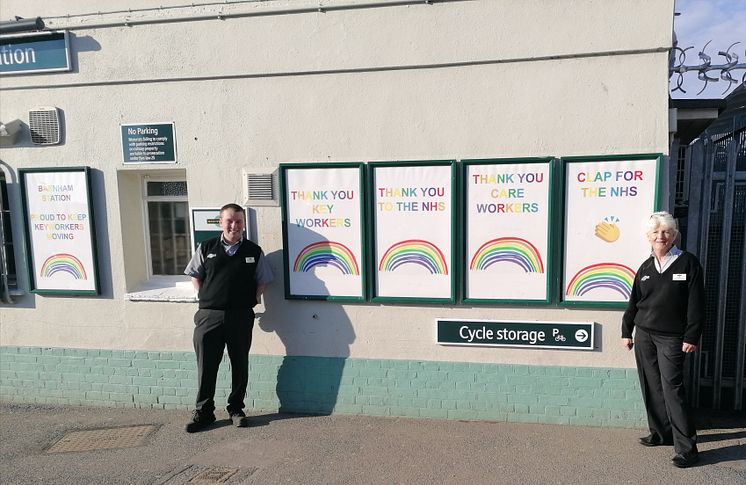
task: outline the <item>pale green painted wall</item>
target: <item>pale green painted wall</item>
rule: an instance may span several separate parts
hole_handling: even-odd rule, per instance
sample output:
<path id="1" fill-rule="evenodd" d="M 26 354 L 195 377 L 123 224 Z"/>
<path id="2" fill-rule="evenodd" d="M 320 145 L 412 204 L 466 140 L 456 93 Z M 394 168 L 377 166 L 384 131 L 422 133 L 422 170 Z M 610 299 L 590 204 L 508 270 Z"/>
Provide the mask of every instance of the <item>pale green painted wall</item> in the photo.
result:
<path id="1" fill-rule="evenodd" d="M 385 360 L 251 355 L 250 383 L 246 404 L 250 412 L 277 411 L 307 413 L 329 413 L 473 420 L 504 421 L 623 427 L 645 427 L 644 412 L 635 369 L 441 362 L 412 360 Z M 74 405 L 171 408 L 188 409 L 192 407 L 196 390 L 196 362 L 192 352 L 172 352 L 24 347 L 0 346 L 0 400 L 10 402 Z M 229 364 L 226 356 L 219 375 L 215 402 L 219 409 L 224 405 L 230 386 Z"/>

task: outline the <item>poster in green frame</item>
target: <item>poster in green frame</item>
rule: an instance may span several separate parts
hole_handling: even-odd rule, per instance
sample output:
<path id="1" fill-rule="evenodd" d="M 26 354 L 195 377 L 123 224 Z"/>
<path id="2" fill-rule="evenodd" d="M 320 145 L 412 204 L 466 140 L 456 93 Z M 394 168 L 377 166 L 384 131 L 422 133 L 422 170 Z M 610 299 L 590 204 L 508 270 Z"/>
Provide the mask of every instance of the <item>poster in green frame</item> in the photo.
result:
<path id="1" fill-rule="evenodd" d="M 424 161 L 420 162 L 373 162 L 369 163 L 371 194 L 371 211 L 373 218 L 372 252 L 374 269 L 373 300 L 388 301 L 400 301 L 415 300 L 429 302 L 455 302 L 454 264 L 455 256 L 455 170 L 453 161 Z"/>
<path id="2" fill-rule="evenodd" d="M 29 247 L 28 256 L 31 290 L 36 293 L 61 294 L 79 294 L 98 295 L 100 290 L 98 276 L 94 219 L 90 185 L 90 171 L 88 167 L 20 169 L 19 174 L 25 220 L 26 237 Z"/>
<path id="3" fill-rule="evenodd" d="M 464 234 L 464 301 L 468 303 L 490 303 L 499 302 L 522 303 L 548 303 L 550 299 L 551 238 L 550 223 L 552 216 L 552 158 L 530 159 L 463 160 L 464 210 L 465 229 Z"/>
<path id="4" fill-rule="evenodd" d="M 364 264 L 365 256 L 363 210 L 364 205 L 362 164 L 354 162 L 333 163 L 281 164 L 285 284 L 286 298 L 362 301 L 366 295 Z"/>
<path id="5" fill-rule="evenodd" d="M 651 252 L 644 235 L 644 224 L 657 206 L 660 154 L 619 156 L 564 158 L 565 205 L 562 295 L 564 304 L 624 306 L 629 298 L 637 267 Z"/>

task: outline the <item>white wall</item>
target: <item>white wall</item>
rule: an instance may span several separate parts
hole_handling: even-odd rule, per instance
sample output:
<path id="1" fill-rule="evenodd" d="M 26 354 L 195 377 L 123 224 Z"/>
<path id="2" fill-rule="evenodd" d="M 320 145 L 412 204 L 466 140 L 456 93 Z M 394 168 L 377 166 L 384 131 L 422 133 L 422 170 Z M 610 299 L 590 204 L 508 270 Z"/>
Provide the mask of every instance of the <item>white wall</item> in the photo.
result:
<path id="1" fill-rule="evenodd" d="M 87 165 L 100 172 L 97 202 L 100 258 L 104 295 L 100 298 L 24 295 L 15 306 L 0 307 L 0 345 L 133 349 L 190 350 L 194 304 L 128 302 L 122 296 L 144 277 L 144 269 L 134 257 L 145 245 L 132 223 L 137 197 L 119 191 L 134 190 L 133 174 L 122 173 L 119 123 L 175 121 L 180 161 L 176 167 L 138 166 L 143 170 L 185 169 L 191 206 L 214 206 L 242 200 L 241 169 L 273 170 L 279 162 L 348 161 L 668 153 L 667 82 L 668 51 L 671 41 L 673 1 L 514 1 L 492 0 L 385 6 L 392 2 L 324 1 L 326 7 L 380 3 L 381 7 L 114 27 L 95 27 L 128 19 L 153 20 L 216 13 L 246 13 L 319 6 L 318 1 L 274 1 L 141 12 L 73 16 L 103 9 L 100 3 L 81 0 L 61 2 L 5 0 L 0 7 L 0 18 L 43 16 L 49 28 L 71 28 L 75 72 L 0 77 L 0 120 L 26 119 L 29 108 L 50 105 L 64 109 L 65 145 L 44 148 L 25 146 L 1 149 L 0 160 L 15 173 L 19 168 Z M 632 367 L 634 359 L 618 346 L 620 311 L 501 307 L 386 305 L 283 301 L 280 209 L 257 208 L 259 240 L 278 275 L 255 333 L 254 353 L 493 362 Z M 601 323 L 602 352 L 443 347 L 434 344 L 434 318 L 594 321 Z M 11 187 L 14 215 L 20 212 L 17 187 Z M 126 1 L 133 10 L 153 2 Z M 22 233 L 16 217 L 16 236 Z"/>

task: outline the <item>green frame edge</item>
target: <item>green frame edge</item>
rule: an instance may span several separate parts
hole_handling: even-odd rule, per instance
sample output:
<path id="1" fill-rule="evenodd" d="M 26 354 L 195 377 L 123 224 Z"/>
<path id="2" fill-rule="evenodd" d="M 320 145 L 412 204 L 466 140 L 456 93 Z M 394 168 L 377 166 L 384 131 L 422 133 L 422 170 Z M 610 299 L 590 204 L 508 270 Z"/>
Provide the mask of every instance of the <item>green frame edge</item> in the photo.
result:
<path id="1" fill-rule="evenodd" d="M 552 289 L 554 284 L 555 262 L 554 252 L 555 240 L 552 222 L 556 205 L 554 184 L 555 180 L 556 166 L 559 160 L 555 157 L 517 157 L 515 158 L 500 158 L 468 159 L 460 160 L 459 172 L 461 176 L 461 188 L 463 192 L 460 202 L 459 214 L 461 214 L 459 237 L 461 248 L 459 255 L 462 263 L 459 268 L 459 286 L 462 296 L 466 294 L 466 275 L 467 271 L 463 263 L 468 260 L 465 247 L 467 219 L 466 195 L 468 191 L 466 186 L 465 173 L 468 166 L 473 165 L 483 165 L 517 163 L 521 164 L 546 163 L 549 167 L 549 180 L 548 199 L 549 205 L 547 219 L 547 255 L 546 298 L 542 300 L 532 299 L 498 299 L 460 298 L 462 303 L 481 305 L 487 305 L 544 306 L 552 304 L 554 300 L 554 293 Z"/>
<path id="2" fill-rule="evenodd" d="M 614 155 L 592 156 L 594 155 L 560 157 L 560 185 L 561 191 L 560 198 L 562 222 L 558 227 L 559 232 L 557 235 L 560 267 L 556 275 L 556 286 L 557 292 L 556 296 L 559 306 L 569 308 L 592 308 L 625 309 L 628 302 L 604 301 L 564 301 L 564 285 L 563 276 L 565 265 L 564 259 L 566 216 L 566 168 L 568 163 L 593 161 L 604 162 L 609 162 L 627 160 L 637 160 L 654 159 L 656 179 L 652 211 L 658 211 L 660 207 L 661 177 L 661 170 L 664 157 L 664 153 L 642 153 L 640 154 Z"/>
<path id="3" fill-rule="evenodd" d="M 92 202 L 91 169 L 87 166 L 77 166 L 74 167 L 18 168 L 18 174 L 21 191 L 21 199 L 23 215 L 27 270 L 29 281 L 29 292 L 42 295 L 76 295 L 97 296 L 101 294 L 100 284 L 98 254 L 94 208 Z M 83 172 L 86 184 L 87 208 L 90 220 L 90 240 L 93 264 L 94 290 L 72 290 L 40 289 L 36 287 L 35 270 L 32 257 L 33 249 L 31 242 L 30 224 L 28 210 L 26 181 L 25 174 L 30 173 L 58 173 L 61 172 Z"/>
<path id="4" fill-rule="evenodd" d="M 366 239 L 367 231 L 365 222 L 366 194 L 366 172 L 364 162 L 294 162 L 292 163 L 279 163 L 281 221 L 282 225 L 284 290 L 285 298 L 289 300 L 320 301 L 333 301 L 364 302 L 368 300 L 369 290 L 368 286 L 367 249 Z M 361 223 L 360 234 L 362 243 L 361 268 L 362 296 L 307 295 L 290 294 L 290 270 L 288 248 L 287 190 L 286 170 L 320 169 L 318 168 L 358 168 L 359 178 L 360 208 Z"/>
<path id="5" fill-rule="evenodd" d="M 377 161 L 367 162 L 367 193 L 374 194 L 375 177 L 374 172 L 377 167 L 441 166 L 450 166 L 451 199 L 451 256 L 450 260 L 451 270 L 450 280 L 451 286 L 451 298 L 396 297 L 384 297 L 374 295 L 377 281 L 375 276 L 377 267 L 375 245 L 376 220 L 375 215 L 374 199 L 372 195 L 367 202 L 368 209 L 370 237 L 368 241 L 368 263 L 371 270 L 369 274 L 370 301 L 375 302 L 443 304 L 456 304 L 458 300 L 457 290 L 458 286 L 455 267 L 455 261 L 459 253 L 456 235 L 457 230 L 456 225 L 460 194 L 457 168 L 458 162 L 456 158 L 444 160 Z"/>

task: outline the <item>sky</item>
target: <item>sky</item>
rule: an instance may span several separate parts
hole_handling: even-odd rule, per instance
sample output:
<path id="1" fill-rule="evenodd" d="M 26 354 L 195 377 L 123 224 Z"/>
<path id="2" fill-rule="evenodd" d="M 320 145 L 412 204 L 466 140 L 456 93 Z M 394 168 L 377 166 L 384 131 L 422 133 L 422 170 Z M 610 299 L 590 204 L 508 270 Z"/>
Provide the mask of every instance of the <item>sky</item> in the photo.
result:
<path id="1" fill-rule="evenodd" d="M 730 50 L 739 56 L 739 63 L 746 63 L 746 0 L 675 0 L 675 9 L 680 15 L 674 18 L 674 30 L 677 36 L 679 48 L 695 47 L 687 51 L 685 65 L 697 65 L 701 63 L 698 54 L 708 41 L 712 41 L 705 52 L 712 58 L 712 64 L 725 64 L 725 58 L 716 53 L 721 50 L 725 51 L 732 43 L 741 42 Z M 684 89 L 688 92 L 684 94 L 679 91 L 670 93 L 673 98 L 694 98 L 701 99 L 725 97 L 737 87 L 735 83 L 727 93 L 722 93 L 728 85 L 726 81 L 710 82 L 702 94 L 697 94 L 704 84 L 697 79 L 697 72 L 684 73 Z M 741 69 L 733 72 L 733 77 L 740 81 L 746 70 Z M 676 75 L 671 77 L 669 85 L 671 89 L 676 87 Z M 719 77 L 720 71 L 711 72 L 710 77 Z"/>

